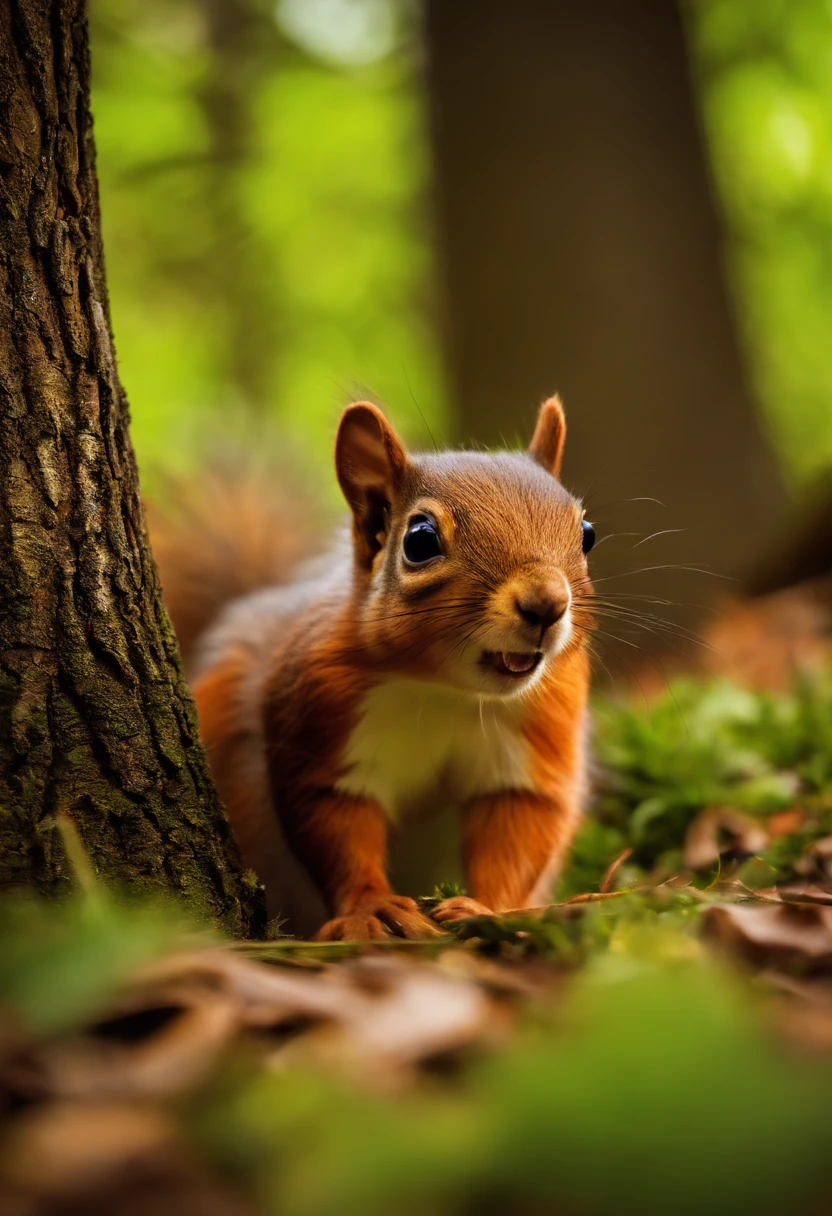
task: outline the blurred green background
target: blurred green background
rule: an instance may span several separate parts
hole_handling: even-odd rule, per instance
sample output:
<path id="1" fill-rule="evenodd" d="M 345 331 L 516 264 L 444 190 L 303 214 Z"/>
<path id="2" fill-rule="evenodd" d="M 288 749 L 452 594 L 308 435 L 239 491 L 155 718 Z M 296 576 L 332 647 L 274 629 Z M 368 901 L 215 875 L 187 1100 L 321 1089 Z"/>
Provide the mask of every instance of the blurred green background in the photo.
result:
<path id="1" fill-rule="evenodd" d="M 93 0 L 94 111 L 111 304 L 121 371 L 131 404 L 134 440 L 143 471 L 180 467 L 206 425 L 239 426 L 247 415 L 274 417 L 311 459 L 329 460 L 331 432 L 340 407 L 362 389 L 413 408 L 412 397 L 441 432 L 446 405 L 430 305 L 431 245 L 425 202 L 427 156 L 413 16 L 407 3 L 295 0 L 264 4 L 253 0 Z"/>
<path id="2" fill-rule="evenodd" d="M 775 435 L 775 446 L 788 477 L 800 482 L 827 468 L 832 460 L 832 363 L 829 358 L 832 311 L 832 6 L 824 0 L 803 0 L 798 6 L 783 0 L 707 0 L 689 6 L 691 44 L 715 179 L 727 222 L 729 264 L 738 318 L 757 394 Z"/>
<path id="3" fill-rule="evenodd" d="M 268 418 L 311 468 L 329 468 L 332 431 L 341 405 L 367 392 L 386 402 L 409 439 L 481 438 L 462 415 L 443 340 L 428 90 L 421 7 L 406 0 L 92 0 L 94 107 L 107 261 L 116 343 L 146 489 L 154 487 L 156 471 L 186 468 L 208 433 L 237 434 Z M 703 121 L 734 325 L 750 393 L 787 491 L 793 498 L 832 465 L 832 360 L 828 357 L 832 288 L 832 10 L 828 0 L 698 0 L 682 7 L 697 116 Z M 533 404 L 524 388 L 521 422 L 500 428 L 510 438 L 524 430 Z M 589 482 L 580 460 L 577 489 Z M 638 486 L 655 493 L 647 477 Z"/>

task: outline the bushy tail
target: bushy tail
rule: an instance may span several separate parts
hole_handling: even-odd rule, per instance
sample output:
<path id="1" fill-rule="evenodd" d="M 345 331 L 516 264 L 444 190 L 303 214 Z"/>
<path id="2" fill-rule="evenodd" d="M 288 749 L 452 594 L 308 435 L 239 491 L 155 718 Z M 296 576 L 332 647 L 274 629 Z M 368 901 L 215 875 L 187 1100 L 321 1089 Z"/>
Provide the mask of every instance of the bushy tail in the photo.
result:
<path id="1" fill-rule="evenodd" d="M 160 574 L 164 597 L 187 667 L 195 642 L 228 602 L 259 588 L 287 582 L 300 562 L 320 551 L 320 529 L 307 502 L 288 486 L 286 476 L 267 475 L 240 462 L 214 465 L 190 479 L 171 478 L 161 499 L 146 504 L 151 545 Z"/>

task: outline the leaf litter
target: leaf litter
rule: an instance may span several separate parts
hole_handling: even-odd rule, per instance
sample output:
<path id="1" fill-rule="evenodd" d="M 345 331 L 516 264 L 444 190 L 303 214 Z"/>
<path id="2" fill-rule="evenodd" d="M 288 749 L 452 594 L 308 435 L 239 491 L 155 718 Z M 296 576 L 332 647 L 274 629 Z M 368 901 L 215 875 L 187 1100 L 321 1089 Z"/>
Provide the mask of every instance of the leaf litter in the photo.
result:
<path id="1" fill-rule="evenodd" d="M 343 1213 L 518 1211 L 731 1211 L 738 1203 L 760 1212 L 815 1212 L 832 1175 L 827 1128 L 832 1114 L 832 764 L 817 753 L 832 742 L 832 686 L 815 682 L 783 698 L 711 685 L 676 689 L 687 723 L 683 733 L 664 699 L 645 710 L 608 706 L 598 746 L 603 771 L 599 794 L 553 905 L 469 919 L 430 943 L 223 943 L 160 907 L 139 905 L 90 889 L 59 910 L 29 903 L 8 909 L 0 976 L 0 1210 L 21 1216 L 72 1213 Z"/>

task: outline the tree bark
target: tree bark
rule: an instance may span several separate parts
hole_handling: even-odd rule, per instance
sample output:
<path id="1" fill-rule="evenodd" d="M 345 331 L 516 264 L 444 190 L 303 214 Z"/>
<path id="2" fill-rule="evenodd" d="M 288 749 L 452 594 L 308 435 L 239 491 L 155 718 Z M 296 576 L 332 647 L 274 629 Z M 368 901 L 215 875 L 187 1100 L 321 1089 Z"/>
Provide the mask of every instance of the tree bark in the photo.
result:
<path id="1" fill-rule="evenodd" d="M 564 479 L 576 492 L 586 494 L 599 534 L 637 532 L 605 543 L 592 561 L 610 593 L 617 588 L 679 601 L 708 599 L 710 587 L 731 586 L 681 571 L 651 570 L 624 582 L 627 570 L 673 563 L 704 563 L 723 576 L 742 577 L 767 549 L 782 519 L 785 493 L 749 390 L 724 282 L 720 231 L 694 101 L 678 4 L 663 0 L 521 0 L 426 0 L 428 77 L 436 177 L 436 207 L 446 308 L 445 341 L 462 439 L 493 445 L 524 434 L 542 397 L 557 389 L 564 395 L 569 427 Z M 632 550 L 639 535 L 670 528 L 682 530 Z M 603 507 L 632 496 L 654 496 L 666 504 L 623 504 Z"/>
<path id="2" fill-rule="evenodd" d="M 66 883 L 69 868 L 55 824 L 61 815 L 71 818 L 97 871 L 123 885 L 176 893 L 236 933 L 259 925 L 258 895 L 247 882 L 209 774 L 175 640 L 162 601 L 145 529 L 124 393 L 118 379 L 108 316 L 89 97 L 89 56 L 84 0 L 8 0 L 0 6 L 0 552 L 0 886 L 31 884 L 50 891 Z"/>

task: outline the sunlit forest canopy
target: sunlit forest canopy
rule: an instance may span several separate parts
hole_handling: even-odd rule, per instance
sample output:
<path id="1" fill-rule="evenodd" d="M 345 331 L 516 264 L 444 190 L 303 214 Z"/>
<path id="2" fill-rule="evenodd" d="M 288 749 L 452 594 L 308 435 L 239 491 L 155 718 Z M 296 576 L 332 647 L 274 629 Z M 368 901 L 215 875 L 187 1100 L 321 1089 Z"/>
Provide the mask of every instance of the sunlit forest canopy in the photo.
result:
<path id="1" fill-rule="evenodd" d="M 426 423 L 439 438 L 449 433 L 450 402 L 439 353 L 424 80 L 417 5 L 389 0 L 93 0 L 94 104 L 108 269 L 119 360 L 132 407 L 134 439 L 144 471 L 181 466 L 207 431 L 236 432 L 252 418 L 274 420 L 307 459 L 329 463 L 329 436 L 343 401 L 366 391 L 391 404 L 413 442 L 427 442 Z M 832 365 L 828 356 L 832 287 L 832 8 L 826 0 L 694 0 L 687 9 L 690 43 L 718 195 L 728 234 L 726 259 L 752 379 L 789 480 L 803 484 L 832 463 Z"/>

